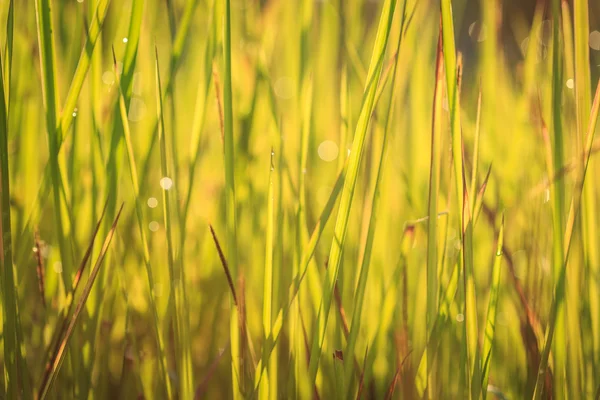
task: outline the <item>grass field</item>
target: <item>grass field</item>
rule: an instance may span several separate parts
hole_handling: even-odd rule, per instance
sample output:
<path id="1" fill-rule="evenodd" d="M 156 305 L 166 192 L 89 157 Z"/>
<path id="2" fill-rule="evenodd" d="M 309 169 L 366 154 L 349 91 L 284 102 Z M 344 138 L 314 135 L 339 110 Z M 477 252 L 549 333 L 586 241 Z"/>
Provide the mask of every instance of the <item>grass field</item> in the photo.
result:
<path id="1" fill-rule="evenodd" d="M 600 8 L 595 0 L 539 0 L 532 14 L 502 11 L 508 0 L 3 0 L 0 7 L 0 131 L 0 366 L 0 399 L 372 398 L 377 399 L 600 399 L 600 379 L 600 138 L 596 137 L 600 104 Z"/>

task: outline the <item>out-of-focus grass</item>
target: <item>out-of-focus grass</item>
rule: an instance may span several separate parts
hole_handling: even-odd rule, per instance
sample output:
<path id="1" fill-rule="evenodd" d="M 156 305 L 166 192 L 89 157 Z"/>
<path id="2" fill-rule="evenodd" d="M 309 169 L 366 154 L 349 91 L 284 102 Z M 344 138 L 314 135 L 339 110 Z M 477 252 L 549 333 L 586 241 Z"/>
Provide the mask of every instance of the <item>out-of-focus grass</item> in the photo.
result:
<path id="1" fill-rule="evenodd" d="M 592 398 L 600 392 L 600 299 L 597 166 L 600 57 L 600 5 L 587 0 L 537 2 L 534 13 L 500 1 L 239 0 L 81 1 L 38 0 L 31 2 L 6 1 L 0 5 L 0 71 L 1 332 L 2 398 L 103 398 L 309 398 Z M 103 247 L 93 241 L 96 235 L 106 239 Z"/>

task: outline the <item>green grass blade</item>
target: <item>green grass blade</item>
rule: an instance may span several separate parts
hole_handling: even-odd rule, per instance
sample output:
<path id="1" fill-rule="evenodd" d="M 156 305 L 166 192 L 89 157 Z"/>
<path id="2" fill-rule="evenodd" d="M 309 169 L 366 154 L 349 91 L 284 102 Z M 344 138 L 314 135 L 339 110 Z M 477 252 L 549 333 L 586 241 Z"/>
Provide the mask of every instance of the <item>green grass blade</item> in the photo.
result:
<path id="1" fill-rule="evenodd" d="M 560 25 L 560 5 L 558 0 L 552 0 L 553 25 L 552 38 L 552 121 L 551 127 L 552 131 L 551 139 L 552 143 L 552 164 L 553 171 L 557 171 L 564 163 L 564 141 L 562 129 L 562 118 L 561 113 L 563 80 L 559 33 Z M 553 226 L 553 272 L 554 284 L 558 289 L 564 258 L 564 244 L 563 240 L 565 207 L 565 179 L 558 179 L 552 190 Z M 566 394 L 566 350 L 563 344 L 566 343 L 566 324 L 565 311 L 563 307 L 558 307 L 555 324 L 556 344 L 553 351 L 554 362 L 553 375 L 557 398 L 563 398 Z"/>
<path id="2" fill-rule="evenodd" d="M 436 60 L 436 77 L 433 101 L 430 165 L 428 204 L 427 271 L 427 308 L 426 323 L 428 334 L 431 334 L 437 316 L 439 284 L 438 283 L 438 266 L 437 227 L 438 223 L 437 214 L 437 201 L 439 189 L 439 184 L 438 177 L 440 161 L 440 152 L 441 148 L 440 144 L 442 129 L 441 124 L 442 118 L 443 64 L 442 41 L 442 35 L 440 30 L 438 41 L 438 46 Z M 432 352 L 428 352 L 428 356 L 424 373 L 426 377 L 430 377 L 433 366 L 434 356 Z M 432 381 L 429 386 L 430 393 L 434 390 Z"/>
<path id="3" fill-rule="evenodd" d="M 88 35 L 82 51 L 74 74 L 72 78 L 68 93 L 61 113 L 61 117 L 57 129 L 56 137 L 59 150 L 65 138 L 65 133 L 70 127 L 74 117 L 73 114 L 75 108 L 91 63 L 93 53 L 98 39 L 102 31 L 104 22 L 108 11 L 111 0 L 99 0 L 97 3 L 95 14 L 92 18 L 89 26 Z"/>
<path id="4" fill-rule="evenodd" d="M 127 150 L 127 156 L 129 164 L 130 175 L 135 201 L 135 208 L 139 232 L 141 239 L 143 256 L 149 288 L 150 307 L 152 312 L 159 360 L 159 369 L 161 378 L 164 382 L 167 397 L 171 397 L 171 385 L 166 366 L 166 356 L 164 343 L 161 332 L 161 326 L 155 299 L 156 294 L 149 250 L 148 241 L 144 224 L 144 219 L 139 184 L 131 134 L 127 114 L 127 110 L 123 93 L 120 89 L 119 91 L 119 108 L 121 117 L 123 137 Z M 114 63 L 116 72 L 116 59 L 113 52 Z M 118 88 L 122 87 L 120 82 L 117 82 Z"/>
<path id="5" fill-rule="evenodd" d="M 46 126 L 48 139 L 50 172 L 51 177 L 55 216 L 55 221 L 59 244 L 60 256 L 63 268 L 63 281 L 65 288 L 71 287 L 71 262 L 72 258 L 70 247 L 67 243 L 66 234 L 68 230 L 64 225 L 64 220 L 62 211 L 61 192 L 62 188 L 61 173 L 58 160 L 59 142 L 55 131 L 59 117 L 59 106 L 58 87 L 56 76 L 55 45 L 54 45 L 52 16 L 50 0 L 35 0 L 38 35 L 38 41 L 40 49 L 40 63 L 42 71 L 42 89 L 44 96 L 44 103 L 46 115 Z"/>
<path id="6" fill-rule="evenodd" d="M 188 173 L 188 190 L 183 208 L 182 221 L 182 230 L 181 234 L 185 235 L 185 228 L 187 224 L 187 217 L 192 197 L 192 191 L 195 180 L 196 173 L 196 169 L 201 152 L 201 135 L 205 125 L 209 94 L 212 82 L 213 70 L 213 61 L 216 51 L 217 32 L 216 31 L 216 18 L 214 15 L 216 8 L 212 2 L 211 6 L 213 13 L 210 23 L 210 28 L 204 54 L 204 72 L 199 82 L 197 91 L 193 122 L 192 124 Z M 182 27 L 186 25 L 182 23 Z"/>
<path id="7" fill-rule="evenodd" d="M 497 246 L 492 273 L 492 284 L 490 290 L 490 296 L 488 302 L 488 308 L 484 336 L 484 340 L 482 353 L 484 362 L 482 369 L 482 398 L 485 400 L 487 393 L 492 347 L 494 340 L 496 321 L 498 298 L 501 280 L 501 264 L 503 255 L 502 253 L 504 233 L 504 217 L 503 215 L 500 227 L 499 234 L 497 240 Z"/>
<path id="8" fill-rule="evenodd" d="M 6 43 L 4 55 L 4 69 L 0 69 L 4 75 L 4 90 L 7 121 L 10 114 L 10 109 L 11 99 L 10 94 L 12 70 L 13 51 L 14 41 L 14 0 L 9 0 L 9 4 L 6 31 Z"/>
<path id="9" fill-rule="evenodd" d="M 4 76 L 0 80 L 0 192 L 0 209 L 1 213 L 0 224 L 0 281 L 2 308 L 4 359 L 4 376 L 6 388 L 6 397 L 15 398 L 22 396 L 31 397 L 25 393 L 31 388 L 23 387 L 24 375 L 28 372 L 24 368 L 20 338 L 17 332 L 21 329 L 18 312 L 18 295 L 15 284 L 16 280 L 13 264 L 13 250 L 10 202 L 10 185 L 8 141 L 8 117 L 7 112 L 8 106 L 6 102 Z M 2 71 L 2 60 L 0 56 L 0 71 Z"/>
<path id="10" fill-rule="evenodd" d="M 89 28 L 88 35 L 67 94 L 60 118 L 56 127 L 56 134 L 57 142 L 56 151 L 59 151 L 63 144 L 70 126 L 73 120 L 73 113 L 75 108 L 86 76 L 90 66 L 92 56 L 100 37 L 110 1 L 111 0 L 100 0 L 97 5 Z M 48 196 L 53 186 L 52 175 L 52 164 L 48 163 L 44 169 L 44 174 L 34 204 L 32 214 L 30 214 L 22 232 L 20 239 L 31 231 L 33 225 L 39 218 L 37 205 L 42 203 Z M 21 260 L 23 251 L 19 251 L 18 260 Z M 25 242 L 23 239 L 19 242 Z"/>
<path id="11" fill-rule="evenodd" d="M 454 265 L 449 282 L 442 297 L 435 322 L 430 334 L 427 345 L 420 359 L 416 374 L 415 383 L 418 395 L 421 399 L 425 394 L 428 386 L 428 357 L 433 357 L 429 354 L 435 354 L 441 340 L 442 331 L 448 322 L 450 317 L 450 308 L 453 303 L 458 290 L 460 266 L 459 260 Z"/>
<path id="12" fill-rule="evenodd" d="M 273 182 L 274 160 L 274 154 L 272 150 L 271 155 L 271 159 L 267 197 L 267 216 L 266 239 L 263 292 L 263 327 L 265 342 L 271 333 L 272 321 L 274 273 L 273 269 L 274 233 L 274 195 Z M 276 364 L 271 364 L 277 360 L 274 357 L 269 359 L 269 364 L 263 381 L 259 389 L 259 398 L 264 399 L 277 399 L 277 375 Z M 263 346 L 263 359 L 267 360 L 266 351 L 268 346 Z"/>
<path id="13" fill-rule="evenodd" d="M 169 164 L 167 157 L 166 133 L 163 112 L 162 91 L 158 58 L 158 52 L 156 48 L 156 64 L 157 112 L 160 123 L 158 132 L 159 136 L 162 180 L 169 179 L 168 183 L 162 185 L 164 222 L 167 239 L 167 263 L 169 267 L 171 287 L 171 292 L 174 298 L 172 313 L 175 319 L 175 345 L 177 353 L 179 385 L 179 398 L 184 399 L 191 399 L 194 393 L 192 360 L 189 346 L 190 340 L 189 325 L 186 300 L 184 278 L 181 265 L 175 266 L 175 254 L 172 235 L 173 225 L 171 198 L 171 185 L 175 184 L 171 179 Z"/>
<path id="14" fill-rule="evenodd" d="M 590 113 L 591 95 L 591 79 L 589 35 L 590 29 L 590 1 L 576 0 L 573 4 L 574 18 L 575 90 L 577 121 L 577 137 L 583 142 L 583 136 Z M 597 246 L 598 230 L 598 224 L 595 217 L 598 213 L 597 198 L 596 194 L 598 186 L 594 179 L 587 181 L 583 190 L 582 217 L 582 233 L 584 248 L 584 262 L 589 269 L 588 276 L 597 276 L 600 272 L 600 253 Z M 590 311 L 592 343 L 591 354 L 587 356 L 592 360 L 600 360 L 600 304 L 598 297 L 600 285 L 596 279 L 587 279 L 584 275 L 580 278 L 587 281 L 589 294 L 588 298 Z M 590 391 L 594 389 L 594 385 L 598 385 L 600 379 L 584 379 L 585 384 L 583 390 Z M 592 376 L 597 377 L 600 370 L 599 362 L 594 362 Z M 591 171 L 597 171 L 597 161 L 591 161 Z M 586 341 L 587 337 L 580 336 L 582 343 Z M 573 299 L 580 300 L 579 296 L 572 296 Z M 576 319 L 581 314 L 575 314 Z M 579 273 L 586 274 L 584 270 Z M 574 307 L 581 305 L 576 303 Z M 578 143 L 576 148 L 580 148 Z"/>
<path id="15" fill-rule="evenodd" d="M 309 370 L 310 383 L 315 382 L 319 366 L 319 362 L 323 347 L 328 317 L 332 299 L 333 291 L 341 263 L 341 256 L 346 234 L 352 201 L 362 157 L 364 145 L 369 123 L 373 109 L 375 95 L 384 57 L 396 3 L 396 0 L 387 0 L 383 6 L 367 79 L 360 115 L 357 124 L 340 202 L 329 259 L 329 267 L 327 271 L 316 327 L 313 337 Z"/>
<path id="16" fill-rule="evenodd" d="M 92 252 L 97 235 L 100 229 L 101 224 L 105 217 L 107 205 L 105 205 L 101 215 L 93 230 L 89 244 L 83 257 L 73 281 L 69 293 L 67 294 L 66 303 L 60 314 L 59 320 L 53 334 L 47 356 L 48 363 L 43 377 L 41 387 L 46 386 L 51 378 L 52 370 L 51 364 L 58 353 L 61 345 L 61 339 L 63 338 L 68 326 L 68 318 L 72 311 L 75 303 L 75 296 L 81 282 L 82 277 L 89 260 L 92 256 Z"/>
<path id="17" fill-rule="evenodd" d="M 441 17 L 444 63 L 446 74 L 446 85 L 448 97 L 448 106 L 450 111 L 452 143 L 452 151 L 454 163 L 454 168 L 457 202 L 457 209 L 459 217 L 459 230 L 461 240 L 463 229 L 462 224 L 464 209 L 463 186 L 463 173 L 462 138 L 460 116 L 460 102 L 457 81 L 457 61 L 451 0 L 441 0 Z"/>
<path id="18" fill-rule="evenodd" d="M 541 358 L 534 393 L 534 399 L 539 400 L 542 396 L 544 385 L 545 375 L 548 368 L 548 364 L 549 354 L 557 328 L 557 323 L 564 299 L 565 295 L 565 288 L 566 266 L 568 259 L 573 231 L 579 208 L 586 175 L 590 159 L 594 136 L 600 108 L 600 82 L 599 80 L 591 111 L 586 138 L 585 153 L 586 154 L 577 182 L 577 186 L 574 192 L 568 219 L 564 236 L 562 240 L 566 246 L 561 250 L 565 255 L 556 282 L 554 292 L 554 296 L 550 310 L 550 315 L 545 335 L 544 347 Z"/>
<path id="19" fill-rule="evenodd" d="M 232 87 L 231 34 L 231 0 L 225 0 L 225 17 L 223 49 L 225 67 L 224 74 L 224 148 L 225 170 L 225 201 L 227 236 L 227 260 L 235 280 L 238 276 L 237 253 L 236 205 L 235 194 L 234 158 L 233 111 Z M 244 378 L 241 368 L 241 344 L 239 334 L 239 319 L 236 307 L 231 310 L 230 322 L 232 381 L 232 387 L 234 400 L 241 400 L 244 384 Z"/>
<path id="20" fill-rule="evenodd" d="M 344 364 L 344 378 L 346 383 L 346 398 L 350 397 L 352 373 L 354 365 L 356 343 L 362 320 L 363 306 L 371 262 L 371 256 L 377 224 L 377 216 L 379 209 L 382 178 L 385 168 L 389 144 L 390 132 L 392 128 L 394 112 L 393 112 L 397 97 L 397 93 L 395 91 L 400 47 L 402 42 L 402 38 L 405 19 L 406 3 L 408 1 L 404 0 L 402 6 L 399 10 L 401 20 L 400 24 L 398 41 L 396 46 L 391 85 L 391 94 L 386 113 L 386 122 L 383 133 L 383 140 L 382 145 L 374 188 L 367 234 L 357 287 L 354 293 L 354 303 L 352 321 L 345 351 L 344 356 L 347 361 Z"/>
<path id="21" fill-rule="evenodd" d="M 112 240 L 120 216 L 124 206 L 122 204 L 102 247 L 100 253 L 88 279 L 75 309 L 63 336 L 62 336 L 57 350 L 49 366 L 48 379 L 44 383 L 39 392 L 38 397 L 41 400 L 45 399 L 48 395 L 57 377 L 65 356 L 67 346 L 75 328 L 85 304 L 99 271 L 101 265 Z"/>
<path id="22" fill-rule="evenodd" d="M 259 385 L 266 366 L 266 362 L 269 358 L 282 330 L 283 322 L 287 320 L 288 315 L 293 307 L 302 282 L 306 275 L 308 267 L 327 223 L 332 213 L 338 197 L 343 187 L 345 172 L 344 168 L 340 173 L 319 218 L 307 244 L 304 249 L 300 264 L 299 274 L 295 276 L 293 281 L 289 289 L 289 298 L 288 302 L 284 307 L 280 308 L 272 326 L 271 336 L 268 339 L 269 347 L 265 358 L 263 357 L 256 368 L 257 372 L 255 376 L 254 389 L 256 391 Z"/>

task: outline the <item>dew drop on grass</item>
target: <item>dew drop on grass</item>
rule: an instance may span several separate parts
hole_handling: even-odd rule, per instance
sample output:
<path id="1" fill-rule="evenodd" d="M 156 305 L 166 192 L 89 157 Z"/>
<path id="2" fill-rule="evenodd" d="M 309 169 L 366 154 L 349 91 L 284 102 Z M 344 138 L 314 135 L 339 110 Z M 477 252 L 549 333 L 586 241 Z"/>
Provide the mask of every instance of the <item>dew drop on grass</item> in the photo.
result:
<path id="1" fill-rule="evenodd" d="M 463 322 L 464 320 L 464 315 L 461 313 L 460 313 L 456 315 L 456 321 L 459 322 Z"/>
<path id="2" fill-rule="evenodd" d="M 318 150 L 318 155 L 323 161 L 330 162 L 337 159 L 339 153 L 339 149 L 336 143 L 330 140 L 325 140 L 319 145 Z"/>
<path id="3" fill-rule="evenodd" d="M 160 186 L 165 190 L 170 190 L 173 184 L 173 182 L 171 178 L 167 177 L 163 177 L 160 181 Z"/>
<path id="4" fill-rule="evenodd" d="M 155 232 L 157 232 L 159 229 L 159 223 L 156 221 L 152 221 L 149 223 L 149 227 L 150 231 Z"/>
<path id="5" fill-rule="evenodd" d="M 600 31 L 596 30 L 595 30 L 590 33 L 589 38 L 589 46 L 594 50 L 600 51 Z"/>
<path id="6" fill-rule="evenodd" d="M 127 43 L 128 42 L 128 38 L 126 37 L 125 37 L 122 39 L 123 43 Z"/>
<path id="7" fill-rule="evenodd" d="M 158 204 L 158 200 L 154 197 L 150 197 L 147 201 L 147 203 L 148 207 L 153 208 L 157 207 Z"/>

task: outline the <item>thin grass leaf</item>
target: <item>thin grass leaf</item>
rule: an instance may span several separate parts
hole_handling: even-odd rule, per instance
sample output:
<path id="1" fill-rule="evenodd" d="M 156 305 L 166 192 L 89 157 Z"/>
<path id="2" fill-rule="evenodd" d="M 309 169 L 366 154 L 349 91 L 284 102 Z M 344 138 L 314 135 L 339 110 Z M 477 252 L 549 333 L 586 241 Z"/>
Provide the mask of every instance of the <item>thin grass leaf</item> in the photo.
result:
<path id="1" fill-rule="evenodd" d="M 274 219 L 274 191 L 273 187 L 274 153 L 271 149 L 270 170 L 267 197 L 267 214 L 265 260 L 264 265 L 263 294 L 263 307 L 262 314 L 265 343 L 271 333 L 273 301 L 273 275 Z M 259 398 L 264 399 L 277 399 L 277 375 L 276 364 L 272 363 L 277 361 L 274 357 L 269 360 L 269 365 L 263 381 L 259 389 Z M 267 346 L 263 346 L 263 358 L 266 359 L 266 354 Z"/>
<path id="2" fill-rule="evenodd" d="M 96 262 L 87 281 L 76 307 L 70 319 L 69 323 L 60 339 L 56 352 L 50 362 L 49 368 L 47 370 L 47 378 L 45 378 L 38 394 L 38 398 L 42 400 L 47 397 L 55 382 L 63 362 L 67 346 L 74 330 L 99 271 L 101 265 L 112 240 L 119 218 L 123 209 L 122 204 L 108 234 L 103 244 Z"/>
<path id="3" fill-rule="evenodd" d="M 427 270 L 427 313 L 426 317 L 427 321 L 427 328 L 428 334 L 432 329 L 437 315 L 438 299 L 438 268 L 437 227 L 438 223 L 437 218 L 437 201 L 439 189 L 439 183 L 438 179 L 441 147 L 439 143 L 441 139 L 443 76 L 442 32 L 440 27 L 436 60 L 436 75 L 433 102 L 430 161 L 428 207 Z M 434 355 L 430 352 L 428 356 L 426 367 L 427 369 L 426 376 L 431 376 L 430 372 L 433 368 Z M 429 382 L 430 394 L 433 390 L 433 382 Z"/>
<path id="4" fill-rule="evenodd" d="M 161 332 L 161 326 L 155 299 L 155 289 L 149 250 L 148 240 L 144 226 L 144 219 L 136 164 L 127 113 L 125 98 L 121 89 L 122 87 L 121 82 L 117 81 L 117 86 L 119 89 L 119 108 L 121 117 L 123 137 L 127 150 L 127 156 L 129 164 L 130 175 L 135 201 L 135 207 L 139 233 L 141 238 L 144 263 L 150 292 L 149 295 L 153 318 L 156 340 L 156 344 L 159 355 L 159 368 L 161 378 L 164 382 L 166 394 L 170 399 L 171 393 L 171 385 L 166 366 L 166 356 L 164 343 Z M 113 50 L 113 59 L 116 73 L 116 57 Z"/>
<path id="5" fill-rule="evenodd" d="M 230 0 L 225 0 L 225 17 L 223 47 L 224 63 L 224 149 L 225 171 L 225 201 L 227 236 L 227 261 L 235 279 L 238 275 L 237 252 L 237 240 L 236 217 L 234 150 L 232 92 L 231 29 L 231 7 Z M 234 400 L 241 400 L 245 381 L 240 369 L 243 362 L 240 355 L 241 347 L 239 335 L 237 308 L 233 307 L 230 319 L 231 359 L 232 375 L 232 387 Z"/>
<path id="6" fill-rule="evenodd" d="M 492 273 L 492 284 L 490 290 L 490 296 L 488 302 L 488 306 L 486 322 L 484 334 L 484 340 L 482 353 L 485 358 L 482 367 L 482 396 L 483 400 L 486 398 L 490 366 L 490 362 L 494 340 L 496 321 L 497 307 L 500 287 L 502 254 L 504 231 L 504 217 L 503 215 L 497 240 L 497 246 Z"/>
<path id="7" fill-rule="evenodd" d="M 590 113 L 592 83 L 591 82 L 590 53 L 590 21 L 592 2 L 577 0 L 573 2 L 574 19 L 575 90 L 577 121 L 577 136 L 585 146 L 583 136 Z M 599 236 L 599 229 L 596 217 L 598 213 L 597 196 L 598 184 L 593 180 L 588 180 L 583 190 L 581 217 L 581 232 L 583 240 L 585 265 L 589 267 L 589 276 L 598 276 L 600 272 L 600 252 L 598 251 L 597 240 Z M 600 303 L 598 293 L 600 293 L 600 285 L 596 279 L 586 279 L 584 274 L 579 280 L 587 281 L 589 311 L 591 323 L 592 348 L 589 356 L 591 360 L 600 360 Z M 591 392 L 600 380 L 584 379 L 586 384 L 583 389 L 587 392 Z M 600 370 L 598 363 L 593 363 L 592 375 L 597 377 Z M 588 339 L 587 334 L 580 330 L 580 343 L 585 343 Z M 572 307 L 582 306 L 579 296 L 572 296 L 577 302 Z M 593 161 L 590 166 L 591 171 L 597 171 L 597 161 Z M 577 273 L 586 274 L 585 268 L 578 266 Z M 575 278 L 569 278 L 574 284 L 579 282 Z M 576 318 L 580 317 L 579 312 L 573 312 Z M 578 289 L 571 288 L 572 293 Z M 575 324 L 569 324 L 576 328 Z"/>
<path id="8" fill-rule="evenodd" d="M 449 282 L 447 286 L 444 294 L 441 300 L 436 319 L 432 328 L 427 345 L 420 359 L 415 379 L 415 383 L 418 395 L 421 399 L 425 395 L 428 384 L 428 370 L 427 366 L 429 354 L 435 354 L 441 340 L 442 330 L 448 322 L 450 314 L 450 308 L 454 301 L 458 289 L 460 266 L 460 262 L 457 260 L 452 271 Z"/>
<path id="9" fill-rule="evenodd" d="M 4 357 L 5 371 L 4 375 L 6 391 L 6 397 L 15 398 L 22 396 L 28 398 L 32 396 L 28 393 L 30 387 L 24 387 L 26 379 L 23 375 L 28 374 L 22 353 L 22 346 L 20 334 L 20 322 L 18 304 L 18 294 L 16 288 L 15 270 L 13 266 L 13 252 L 10 192 L 10 183 L 8 141 L 8 107 L 5 89 L 4 76 L 0 80 L 0 215 L 0 281 L 2 308 Z M 0 56 L 0 71 L 3 71 L 2 64 L 2 59 Z"/>
<path id="10" fill-rule="evenodd" d="M 68 327 L 68 317 L 72 313 L 75 302 L 75 296 L 80 284 L 83 273 L 91 257 L 95 241 L 103 220 L 105 216 L 108 203 L 106 203 L 98 221 L 93 231 L 87 248 L 82 259 L 66 298 L 65 305 L 61 312 L 48 349 L 46 359 L 48 360 L 42 380 L 41 388 L 45 386 L 51 378 L 53 361 L 56 357 L 60 349 L 62 339 Z"/>
<path id="11" fill-rule="evenodd" d="M 557 327 L 562 305 L 565 295 L 565 287 L 566 265 L 568 260 L 574 226 L 579 211 L 584 184 L 589 163 L 600 106 L 600 82 L 599 80 L 590 115 L 587 132 L 585 138 L 586 142 L 585 149 L 587 155 L 580 172 L 576 188 L 574 192 L 568 217 L 564 237 L 561 241 L 564 243 L 565 248 L 560 250 L 564 255 L 564 259 L 561 266 L 554 290 L 554 296 L 550 310 L 550 315 L 545 335 L 544 346 L 538 372 L 533 399 L 538 400 L 542 397 L 546 372 L 548 368 L 548 363 L 549 355 Z"/>
<path id="12" fill-rule="evenodd" d="M 4 54 L 4 69 L 0 69 L 4 75 L 4 89 L 7 123 L 9 118 L 10 112 L 11 99 L 10 95 L 11 87 L 12 65 L 14 40 L 14 0 L 9 0 L 6 30 L 6 42 Z"/>
<path id="13" fill-rule="evenodd" d="M 179 386 L 179 398 L 184 399 L 191 399 L 194 393 L 192 360 L 191 351 L 189 347 L 190 342 L 189 321 L 185 321 L 188 316 L 184 277 L 181 265 L 175 265 L 175 253 L 172 235 L 172 227 L 173 221 L 170 191 L 172 183 L 169 165 L 167 158 L 166 132 L 163 113 L 162 90 L 158 57 L 158 50 L 155 46 L 155 67 L 157 107 L 157 114 L 160 122 L 158 132 L 159 136 L 162 180 L 168 180 L 168 184 L 162 185 L 164 223 L 166 232 L 167 246 L 167 263 L 169 267 L 169 273 L 174 302 L 171 302 L 172 306 L 171 312 L 174 317 L 175 343 L 177 354 Z"/>
<path id="14" fill-rule="evenodd" d="M 339 271 L 341 263 L 341 256 L 347 230 L 348 222 L 357 179 L 363 153 L 364 144 L 372 112 L 377 85 L 380 75 L 386 47 L 396 4 L 396 0 L 387 0 L 383 6 L 367 79 L 365 86 L 365 92 L 358 122 L 356 128 L 347 171 L 342 192 L 329 259 L 329 267 L 327 271 L 318 317 L 311 350 L 311 361 L 309 367 L 309 382 L 315 382 L 319 366 L 320 356 L 323 350 L 323 346 L 334 287 Z"/>
<path id="15" fill-rule="evenodd" d="M 346 358 L 344 378 L 348 384 L 346 398 L 350 397 L 352 370 L 353 366 L 352 362 L 355 358 L 355 348 L 361 324 L 364 299 L 370 267 L 372 250 L 377 224 L 377 217 L 380 199 L 380 192 L 383 178 L 382 178 L 386 163 L 387 150 L 389 146 L 389 140 L 393 119 L 393 112 L 396 99 L 395 86 L 397 77 L 399 54 L 402 41 L 402 34 L 405 20 L 406 0 L 404 0 L 402 6 L 399 10 L 401 20 L 400 25 L 398 41 L 396 46 L 392 76 L 391 87 L 392 93 L 387 107 L 386 116 L 386 122 L 383 133 L 383 140 L 374 188 L 373 196 L 363 258 L 361 263 L 358 282 L 354 295 L 354 300 L 352 322 L 345 353 Z"/>
<path id="16" fill-rule="evenodd" d="M 224 269 L 230 289 L 234 305 L 238 305 L 237 295 L 229 267 L 223 251 L 221 247 L 220 243 L 212 226 L 213 225 L 209 225 L 210 230 L 222 265 Z"/>
<path id="17" fill-rule="evenodd" d="M 289 313 L 293 308 L 301 285 L 307 272 L 309 264 L 312 258 L 327 223 L 332 213 L 338 197 L 343 187 L 345 172 L 345 168 L 340 173 L 318 220 L 309 239 L 307 244 L 304 249 L 300 266 L 299 274 L 295 276 L 293 281 L 288 290 L 289 295 L 289 299 L 286 305 L 279 309 L 278 313 L 273 322 L 272 333 L 268 340 L 269 345 L 266 358 L 260 360 L 257 366 L 254 384 L 254 391 L 256 392 L 258 388 L 269 358 L 282 330 L 283 325 L 283 321 L 287 320 Z"/>
<path id="18" fill-rule="evenodd" d="M 35 4 L 38 33 L 38 42 L 40 49 L 40 60 L 42 80 L 42 89 L 44 96 L 44 102 L 49 152 L 49 160 L 55 216 L 55 222 L 59 245 L 60 257 L 63 267 L 63 283 L 66 289 L 71 286 L 72 262 L 72 252 L 67 240 L 68 227 L 64 226 L 65 221 L 62 210 L 61 193 L 63 182 L 58 160 L 60 138 L 57 135 L 56 127 L 59 120 L 59 104 L 58 85 L 56 77 L 56 66 L 52 16 L 50 0 L 36 0 Z"/>
<path id="19" fill-rule="evenodd" d="M 39 236 L 39 232 L 36 230 L 34 233 L 34 250 L 36 262 L 36 273 L 38 280 L 38 287 L 40 295 L 41 300 L 44 307 L 46 307 L 45 292 L 44 262 L 42 254 L 42 245 Z"/>

